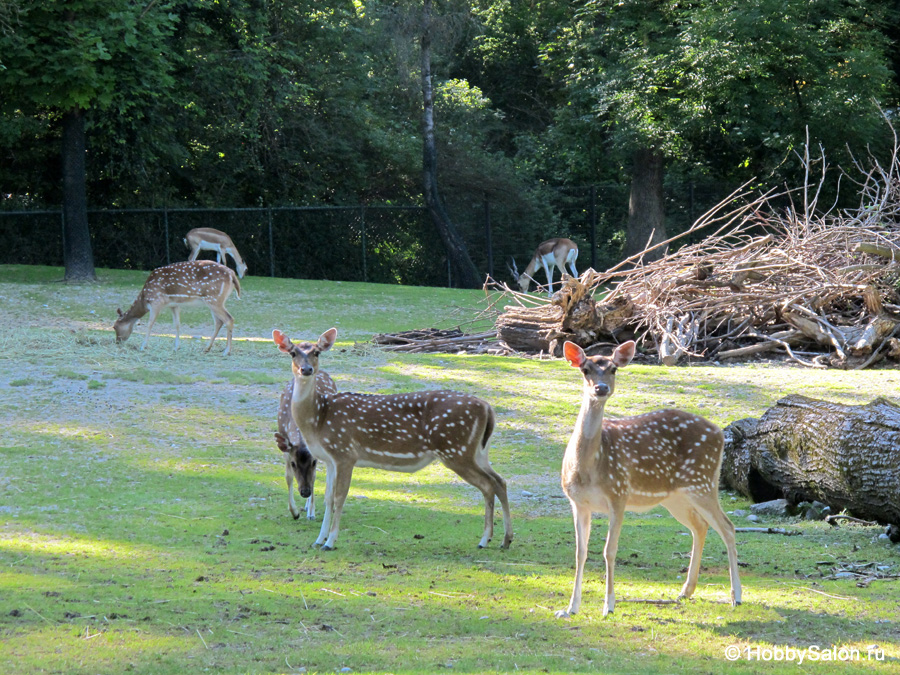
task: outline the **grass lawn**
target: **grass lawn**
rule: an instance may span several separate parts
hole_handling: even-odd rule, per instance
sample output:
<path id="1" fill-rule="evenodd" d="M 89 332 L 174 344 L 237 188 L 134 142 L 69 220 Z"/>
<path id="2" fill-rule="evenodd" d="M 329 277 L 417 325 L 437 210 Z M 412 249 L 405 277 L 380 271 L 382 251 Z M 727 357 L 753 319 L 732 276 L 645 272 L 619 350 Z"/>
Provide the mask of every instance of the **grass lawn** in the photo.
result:
<path id="1" fill-rule="evenodd" d="M 515 673 L 900 673 L 900 582 L 880 580 L 859 588 L 853 579 L 825 580 L 841 562 L 871 562 L 900 575 L 900 547 L 878 538 L 881 529 L 794 521 L 768 522 L 802 531 L 799 537 L 738 533 L 744 605 L 730 607 L 725 546 L 711 531 L 695 598 L 677 605 L 636 601 L 674 600 L 683 583 L 690 547 L 689 533 L 662 509 L 627 516 L 618 548 L 616 613 L 602 620 L 604 519 L 595 519 L 580 615 L 557 621 L 552 612 L 567 605 L 573 579 L 574 539 L 570 510 L 558 484 L 561 458 L 579 406 L 580 374 L 563 362 L 488 356 L 387 354 L 368 344 L 375 333 L 431 327 L 447 328 L 472 320 L 483 307 L 483 292 L 251 277 L 243 279 L 243 299 L 227 303 L 237 322 L 232 356 L 223 357 L 224 339 L 203 354 L 213 323 L 204 309 L 182 312 L 182 348 L 174 354 L 171 313 L 162 316 L 142 353 L 143 321 L 125 346 L 116 346 L 111 328 L 118 307 L 128 309 L 147 274 L 99 269 L 100 283 L 65 286 L 59 268 L 0 266 L 0 659 L 5 673 Z M 391 393 L 440 386 L 477 394 L 494 404 L 499 423 L 490 448 L 494 467 L 508 481 L 515 539 L 510 550 L 501 550 L 499 509 L 492 546 L 479 551 L 483 508 L 482 494 L 437 464 L 412 475 L 356 469 L 335 552 L 312 549 L 323 511 L 324 471 L 317 480 L 318 521 L 293 520 L 288 513 L 283 461 L 273 439 L 279 391 L 290 375 L 290 361 L 270 341 L 273 327 L 296 339 L 313 339 L 330 326 L 338 327 L 338 345 L 320 360 L 342 390 Z M 820 371 L 773 363 L 727 366 L 631 366 L 621 372 L 607 413 L 620 417 L 670 405 L 703 414 L 720 425 L 761 413 L 790 392 L 851 404 L 900 393 L 900 370 Z M 749 508 L 746 500 L 722 493 L 725 511 Z"/>

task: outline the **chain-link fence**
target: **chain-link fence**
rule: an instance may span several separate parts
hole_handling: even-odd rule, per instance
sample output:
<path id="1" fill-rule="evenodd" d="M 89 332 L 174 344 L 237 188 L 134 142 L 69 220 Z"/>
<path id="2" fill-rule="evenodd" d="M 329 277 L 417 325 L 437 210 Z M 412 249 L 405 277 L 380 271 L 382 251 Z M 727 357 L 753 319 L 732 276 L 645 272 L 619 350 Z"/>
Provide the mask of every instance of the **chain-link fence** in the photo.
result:
<path id="1" fill-rule="evenodd" d="M 423 206 L 368 205 L 213 209 L 207 208 L 108 209 L 88 211 L 95 264 L 99 267 L 148 270 L 188 257 L 184 235 L 195 227 L 210 227 L 228 232 L 243 257 L 251 275 L 438 286 L 455 285 L 444 247 Z M 628 207 L 628 187 L 619 185 L 553 189 L 546 215 L 483 201 L 447 205 L 454 223 L 458 226 L 478 271 L 507 281 L 510 277 L 506 268 L 511 257 L 522 270 L 539 242 L 550 237 L 569 237 L 579 245 L 578 269 L 606 269 L 619 261 Z M 0 264 L 36 264 L 62 266 L 62 212 L 61 211 L 0 211 Z M 670 234 L 687 228 L 694 219 L 728 192 L 725 188 L 689 186 L 667 191 L 667 224 Z"/>

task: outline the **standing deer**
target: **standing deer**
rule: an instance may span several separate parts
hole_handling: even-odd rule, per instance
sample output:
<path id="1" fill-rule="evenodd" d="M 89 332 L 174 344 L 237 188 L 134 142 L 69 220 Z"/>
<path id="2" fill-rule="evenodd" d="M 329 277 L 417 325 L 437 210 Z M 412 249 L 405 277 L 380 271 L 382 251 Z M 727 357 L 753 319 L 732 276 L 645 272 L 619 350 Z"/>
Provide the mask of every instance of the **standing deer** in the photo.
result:
<path id="1" fill-rule="evenodd" d="M 341 392 L 324 397 L 317 385 L 319 356 L 333 346 L 338 331 L 333 327 L 320 336 L 316 343 L 302 342 L 294 345 L 281 331 L 273 330 L 273 340 L 281 351 L 291 356 L 294 381 L 291 409 L 293 418 L 313 456 L 326 463 L 325 512 L 321 529 L 315 545 L 332 551 L 338 535 L 341 515 L 355 465 L 411 473 L 425 467 L 437 459 L 483 493 L 485 504 L 485 524 L 479 547 L 485 547 L 493 536 L 494 497 L 498 498 L 502 506 L 505 535 L 502 548 L 508 548 L 513 538 L 505 480 L 492 469 L 488 457 L 488 443 L 494 428 L 495 416 L 489 403 L 470 395 L 449 391 L 435 391 L 390 395 L 372 395 Z"/>
<path id="2" fill-rule="evenodd" d="M 549 295 L 553 295 L 553 273 L 552 268 L 554 264 L 561 274 L 567 273 L 564 266 L 568 264 L 573 276 L 577 278 L 578 274 L 575 265 L 578 255 L 577 245 L 572 240 L 565 238 L 555 238 L 543 242 L 538 246 L 531 260 L 525 270 L 519 275 L 514 259 L 509 269 L 522 292 L 528 292 L 533 275 L 541 264 L 547 276 Z"/>
<path id="3" fill-rule="evenodd" d="M 615 390 L 615 371 L 630 364 L 635 352 L 635 344 L 631 340 L 616 348 L 611 357 L 598 356 L 588 357 L 580 347 L 570 342 L 564 343 L 564 353 L 571 366 L 581 369 L 584 381 L 581 408 L 562 463 L 561 483 L 573 509 L 576 546 L 576 572 L 573 592 L 567 609 L 556 612 L 558 618 L 568 617 L 578 612 L 581 601 L 581 588 L 591 528 L 592 512 L 606 512 L 609 516 L 609 527 L 604 551 L 606 594 L 602 616 L 613 612 L 615 603 L 613 580 L 618 541 L 625 510 L 643 511 L 661 504 L 692 533 L 693 542 L 687 578 L 679 598 L 689 598 L 696 588 L 703 547 L 709 524 L 722 536 L 728 553 L 732 604 L 740 604 L 741 596 L 734 528 L 718 502 L 718 485 L 724 439 L 723 430 L 702 417 L 679 410 L 662 410 L 615 420 L 604 420 L 604 406 Z"/>
<path id="4" fill-rule="evenodd" d="M 295 520 L 301 516 L 295 504 L 293 492 L 293 481 L 295 477 L 301 497 L 306 498 L 306 507 L 307 519 L 311 520 L 315 518 L 315 509 L 314 486 L 317 462 L 310 452 L 291 416 L 291 405 L 294 383 L 293 378 L 284 387 L 281 394 L 277 420 L 279 429 L 275 434 L 276 442 L 280 450 L 284 453 L 286 481 L 289 495 L 289 510 Z M 323 398 L 336 393 L 338 389 L 331 377 L 326 372 L 322 371 L 317 374 L 316 386 L 318 391 Z"/>
<path id="5" fill-rule="evenodd" d="M 211 228 L 196 228 L 189 231 L 184 240 L 186 246 L 191 249 L 189 261 L 195 260 L 201 250 L 215 251 L 219 264 L 224 264 L 226 254 L 231 256 L 235 263 L 239 279 L 244 277 L 247 267 L 229 235 L 219 230 Z"/>
<path id="6" fill-rule="evenodd" d="M 180 307 L 205 304 L 211 311 L 215 322 L 215 330 L 205 351 L 209 352 L 223 324 L 227 330 L 227 342 L 224 356 L 230 353 L 234 320 L 224 306 L 233 289 L 240 299 L 241 290 L 239 281 L 234 271 L 223 265 L 206 260 L 179 262 L 156 269 L 151 273 L 130 309 L 124 313 L 117 308 L 118 318 L 114 324 L 117 344 L 123 342 L 129 338 L 138 319 L 149 313 L 148 331 L 140 350 L 146 349 L 152 328 L 162 310 L 171 306 L 176 334 L 175 351 L 179 348 L 180 334 Z"/>

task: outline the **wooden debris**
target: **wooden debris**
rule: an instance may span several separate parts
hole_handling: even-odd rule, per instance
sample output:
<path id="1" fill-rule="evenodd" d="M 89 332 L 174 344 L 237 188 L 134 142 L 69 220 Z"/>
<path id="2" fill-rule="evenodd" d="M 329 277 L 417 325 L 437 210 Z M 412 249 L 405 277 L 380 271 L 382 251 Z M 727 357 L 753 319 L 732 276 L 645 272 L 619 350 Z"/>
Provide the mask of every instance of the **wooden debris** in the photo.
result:
<path id="1" fill-rule="evenodd" d="M 560 291 L 551 299 L 509 293 L 505 285 L 489 280 L 487 287 L 511 301 L 495 321 L 498 337 L 516 351 L 557 353 L 564 340 L 571 340 L 586 348 L 597 342 L 637 338 L 644 354 L 655 352 L 661 363 L 672 366 L 685 359 L 731 359 L 780 354 L 806 367 L 865 368 L 885 358 L 900 359 L 900 148 L 898 142 L 893 162 L 885 168 L 876 162 L 858 181 L 861 203 L 854 209 L 819 211 L 816 200 L 822 186 L 810 185 L 780 193 L 739 190 L 700 218 L 688 231 L 656 245 L 602 273 L 589 270 L 578 279 L 565 278 Z M 703 230 L 711 232 L 701 241 L 674 249 L 678 240 Z M 672 251 L 656 261 L 643 263 L 646 254 L 663 245 Z M 804 155 L 809 174 L 824 158 L 813 160 Z"/>
<path id="2" fill-rule="evenodd" d="M 802 531 L 792 530 L 788 530 L 784 528 L 764 527 L 738 527 L 734 529 L 737 532 L 748 532 L 772 534 L 778 534 L 786 536 L 798 536 L 802 535 Z"/>
<path id="3" fill-rule="evenodd" d="M 393 334 L 380 334 L 373 337 L 372 341 L 386 351 L 417 353 L 456 353 L 461 352 L 506 354 L 510 353 L 509 349 L 497 343 L 495 331 L 482 332 L 474 334 L 465 334 L 460 328 L 448 330 L 430 329 L 414 330 Z"/>

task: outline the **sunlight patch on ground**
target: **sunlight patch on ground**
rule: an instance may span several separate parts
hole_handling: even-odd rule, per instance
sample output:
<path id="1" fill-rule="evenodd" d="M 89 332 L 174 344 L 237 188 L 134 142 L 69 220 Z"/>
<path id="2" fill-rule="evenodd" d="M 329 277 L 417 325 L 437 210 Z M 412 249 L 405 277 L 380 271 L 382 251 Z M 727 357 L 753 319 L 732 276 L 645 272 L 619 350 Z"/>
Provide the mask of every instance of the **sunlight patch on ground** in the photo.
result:
<path id="1" fill-rule="evenodd" d="M 12 555 L 26 555 L 30 554 L 45 555 L 83 556 L 104 559 L 136 559 L 160 556 L 159 551 L 111 541 L 68 536 L 57 536 L 45 533 L 33 532 L 8 532 L 0 532 L 0 549 Z"/>

